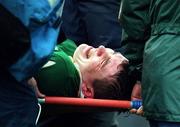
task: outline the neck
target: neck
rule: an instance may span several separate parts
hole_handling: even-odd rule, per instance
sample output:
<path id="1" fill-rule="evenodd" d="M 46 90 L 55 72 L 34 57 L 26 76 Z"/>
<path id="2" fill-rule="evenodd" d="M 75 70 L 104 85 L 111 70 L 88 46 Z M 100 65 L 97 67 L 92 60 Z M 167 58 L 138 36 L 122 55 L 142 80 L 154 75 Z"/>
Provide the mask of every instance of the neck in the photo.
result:
<path id="1" fill-rule="evenodd" d="M 81 72 L 78 64 L 74 63 L 75 66 L 79 73 L 80 79 L 80 83 L 79 88 L 78 95 L 80 98 L 84 98 L 84 95 L 82 91 L 82 81 L 83 81 Z"/>

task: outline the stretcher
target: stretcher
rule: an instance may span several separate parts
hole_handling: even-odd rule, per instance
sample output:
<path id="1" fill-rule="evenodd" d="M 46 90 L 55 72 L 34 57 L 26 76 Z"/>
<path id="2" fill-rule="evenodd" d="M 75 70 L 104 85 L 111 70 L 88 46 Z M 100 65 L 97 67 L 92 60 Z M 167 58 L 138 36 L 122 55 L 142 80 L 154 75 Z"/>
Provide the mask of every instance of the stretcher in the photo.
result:
<path id="1" fill-rule="evenodd" d="M 48 97 L 48 96 L 42 99 L 38 99 L 38 100 L 41 105 L 46 104 L 44 105 L 49 105 L 55 108 L 59 109 L 63 112 L 79 112 L 100 111 L 112 111 L 126 109 L 136 108 L 137 110 L 142 104 L 142 102 L 137 100 L 137 101 L 120 100 L 116 100 L 98 99 L 81 98 L 63 97 Z"/>

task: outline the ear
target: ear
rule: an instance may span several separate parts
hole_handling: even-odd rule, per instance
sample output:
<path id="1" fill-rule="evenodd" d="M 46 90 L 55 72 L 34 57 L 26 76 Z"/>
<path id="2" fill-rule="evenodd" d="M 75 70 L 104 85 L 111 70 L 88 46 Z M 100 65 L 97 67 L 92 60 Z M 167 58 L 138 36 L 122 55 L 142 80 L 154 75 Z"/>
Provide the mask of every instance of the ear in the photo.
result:
<path id="1" fill-rule="evenodd" d="M 88 98 L 94 98 L 94 90 L 92 86 L 91 88 L 91 85 L 86 84 L 88 83 L 83 82 L 82 85 L 82 91 L 85 97 Z"/>

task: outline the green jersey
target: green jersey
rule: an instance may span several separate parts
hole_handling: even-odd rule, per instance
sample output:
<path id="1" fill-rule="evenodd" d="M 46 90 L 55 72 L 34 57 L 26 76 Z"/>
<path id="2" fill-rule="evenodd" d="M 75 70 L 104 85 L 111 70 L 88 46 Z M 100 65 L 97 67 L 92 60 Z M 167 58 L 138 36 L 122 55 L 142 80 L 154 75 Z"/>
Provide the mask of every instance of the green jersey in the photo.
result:
<path id="1" fill-rule="evenodd" d="M 77 47 L 74 42 L 70 41 L 71 40 L 66 40 L 66 41 L 56 46 L 56 47 L 52 56 L 48 62 L 49 63 L 45 64 L 38 74 L 38 75 L 35 76 L 35 78 L 37 82 L 39 90 L 44 94 L 48 96 L 60 96 L 77 97 L 78 95 L 79 88 L 80 84 L 80 78 L 79 73 L 71 59 L 70 56 L 73 56 L 73 54 L 75 50 Z"/>

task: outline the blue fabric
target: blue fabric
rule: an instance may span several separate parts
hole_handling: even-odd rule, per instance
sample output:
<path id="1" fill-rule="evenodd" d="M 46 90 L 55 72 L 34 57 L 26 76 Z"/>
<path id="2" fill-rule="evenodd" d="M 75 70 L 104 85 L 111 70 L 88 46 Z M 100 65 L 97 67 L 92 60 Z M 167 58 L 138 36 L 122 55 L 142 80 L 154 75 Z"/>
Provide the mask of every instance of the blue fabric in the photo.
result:
<path id="1" fill-rule="evenodd" d="M 150 127 L 180 127 L 180 122 L 169 122 L 161 121 L 149 120 Z"/>
<path id="2" fill-rule="evenodd" d="M 52 13 L 53 9 L 48 1 L 48 0 L 17 0 L 0 0 L 0 4 L 1 4 L 8 9 L 11 13 L 17 17 L 23 22 L 25 26 L 29 27 L 31 22 L 31 19 L 34 19 L 41 22 L 45 21 L 50 13 L 51 11 Z M 58 0 L 57 5 L 59 2 L 62 3 L 62 0 Z M 55 11 L 57 11 L 56 9 Z"/>
<path id="3" fill-rule="evenodd" d="M 57 0 L 56 4 L 54 6 L 50 6 L 50 3 L 46 0 L 0 0 L 0 4 L 1 4 L 6 8 L 13 14 L 20 19 L 25 26 L 29 29 L 31 37 L 31 47 L 27 53 L 13 65 L 11 66 L 9 70 L 11 73 L 16 79 L 16 80 L 21 81 L 28 79 L 28 78 L 33 76 L 36 71 L 45 63 L 51 54 L 56 44 L 60 26 L 60 21 L 62 10 L 63 4 L 63 0 Z"/>
<path id="4" fill-rule="evenodd" d="M 7 127 L 36 127 L 36 121 L 38 113 L 38 102 L 33 89 L 27 83 L 26 79 L 33 76 L 35 72 L 37 72 L 41 67 L 47 60 L 54 48 L 56 44 L 56 40 L 59 32 L 61 15 L 63 4 L 63 0 L 58 0 L 53 7 L 47 0 L 0 0 L 0 4 L 3 6 L 15 16 L 20 19 L 21 22 L 26 26 L 30 33 L 31 41 L 31 46 L 27 52 L 14 64 L 9 68 L 9 71 L 5 68 L 0 69 L 0 126 Z M 9 37 L 10 39 L 13 35 L 9 29 Z M 4 24 L 0 24 L 5 26 L 9 23 L 4 22 Z M 1 28 L 0 32 L 4 32 Z M 13 55 L 12 53 L 7 56 Z"/>
<path id="5" fill-rule="evenodd" d="M 37 100 L 32 88 L 24 82 L 22 84 L 24 85 L 20 85 L 20 83 L 15 80 L 12 76 L 7 73 L 3 72 L 4 73 L 0 72 L 0 127 L 36 127 L 35 122 L 37 118 L 38 114 L 38 109 Z"/>

